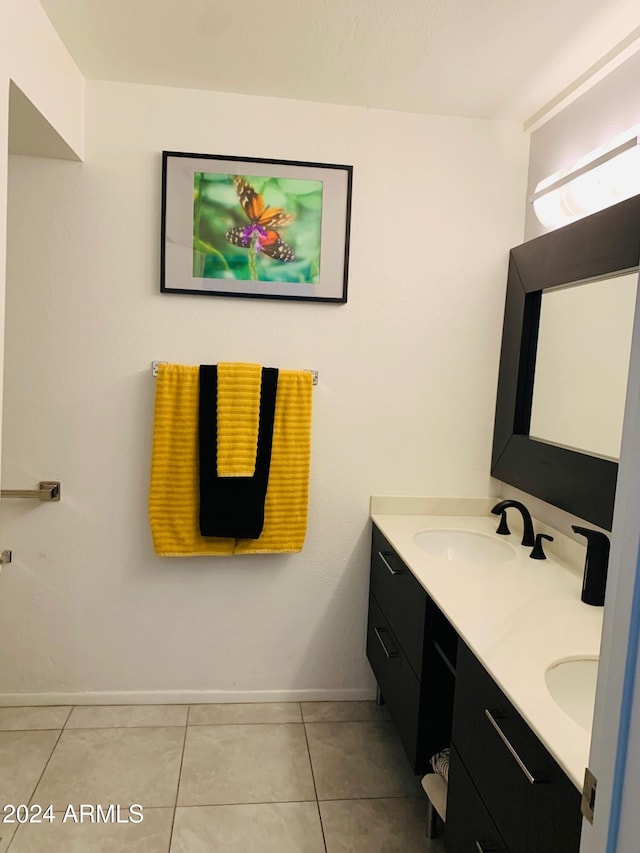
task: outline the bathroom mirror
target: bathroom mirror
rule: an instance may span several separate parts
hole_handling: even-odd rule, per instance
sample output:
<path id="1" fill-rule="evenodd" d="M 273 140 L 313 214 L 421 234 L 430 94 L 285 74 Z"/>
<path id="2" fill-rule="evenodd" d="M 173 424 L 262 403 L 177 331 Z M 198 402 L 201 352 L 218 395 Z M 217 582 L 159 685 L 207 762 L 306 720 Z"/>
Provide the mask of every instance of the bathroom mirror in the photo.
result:
<path id="1" fill-rule="evenodd" d="M 529 434 L 533 438 L 617 461 L 619 458 L 638 280 L 636 271 L 620 275 L 618 282 L 608 278 L 550 288 L 542 293 Z"/>
<path id="2" fill-rule="evenodd" d="M 615 293 L 629 287 L 630 280 L 636 278 L 640 259 L 640 195 L 514 248 L 510 254 L 497 398 L 491 474 L 495 477 L 605 529 L 611 529 L 618 462 L 600 448 L 574 448 L 575 440 L 565 436 L 535 437 L 531 432 L 534 384 L 543 298 L 561 287 L 577 292 L 599 281 L 600 290 Z M 595 387 L 592 368 L 584 364 L 580 383 L 591 390 L 580 413 L 575 406 L 574 425 L 585 418 L 600 418 L 612 405 Z M 558 376 L 567 368 L 568 354 L 560 348 L 552 355 Z M 635 302 L 635 289 L 625 303 Z M 563 388 L 566 394 L 569 379 L 565 378 Z M 634 319 L 631 307 L 628 324 Z M 585 326 L 583 339 L 590 335 Z M 534 428 L 539 429 L 534 417 Z"/>

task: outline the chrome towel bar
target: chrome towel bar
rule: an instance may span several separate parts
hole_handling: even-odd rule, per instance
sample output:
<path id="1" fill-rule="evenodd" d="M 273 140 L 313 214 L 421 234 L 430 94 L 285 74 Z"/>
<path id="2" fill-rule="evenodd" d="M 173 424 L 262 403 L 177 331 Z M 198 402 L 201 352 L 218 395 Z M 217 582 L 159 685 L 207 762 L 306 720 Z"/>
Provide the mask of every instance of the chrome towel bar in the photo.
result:
<path id="1" fill-rule="evenodd" d="M 167 362 L 155 360 L 151 362 L 152 371 L 152 375 L 154 378 L 157 377 L 158 365 L 161 364 L 167 363 Z M 318 381 L 319 371 L 315 370 L 307 370 L 312 376 L 312 382 L 313 386 L 318 385 Z"/>
<path id="2" fill-rule="evenodd" d="M 2 489 L 0 493 L 0 497 L 5 498 L 17 498 L 36 499 L 45 502 L 49 502 L 60 501 L 61 485 L 59 481 L 41 481 L 37 489 L 29 490 Z"/>

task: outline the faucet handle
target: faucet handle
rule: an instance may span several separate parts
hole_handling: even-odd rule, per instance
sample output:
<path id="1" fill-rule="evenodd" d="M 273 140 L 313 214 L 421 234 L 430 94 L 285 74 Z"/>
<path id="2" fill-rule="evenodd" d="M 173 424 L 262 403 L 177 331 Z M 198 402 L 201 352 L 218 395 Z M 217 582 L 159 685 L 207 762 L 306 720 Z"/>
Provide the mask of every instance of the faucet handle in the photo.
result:
<path id="1" fill-rule="evenodd" d="M 508 527 L 507 520 L 507 514 L 505 510 L 500 511 L 500 522 L 495 534 L 504 535 L 510 535 L 511 532 Z"/>
<path id="2" fill-rule="evenodd" d="M 543 560 L 547 558 L 544 553 L 542 545 L 542 540 L 554 541 L 554 537 L 543 533 L 538 533 L 535 537 L 535 541 L 533 549 L 530 554 L 531 559 Z"/>

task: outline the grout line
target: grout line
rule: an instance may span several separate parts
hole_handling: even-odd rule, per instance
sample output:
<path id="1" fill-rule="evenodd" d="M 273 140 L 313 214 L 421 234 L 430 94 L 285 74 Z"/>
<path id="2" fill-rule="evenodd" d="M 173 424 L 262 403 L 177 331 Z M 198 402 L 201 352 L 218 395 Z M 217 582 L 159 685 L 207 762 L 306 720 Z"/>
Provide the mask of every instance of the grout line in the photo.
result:
<path id="1" fill-rule="evenodd" d="M 425 799 L 419 794 L 414 795 L 383 795 L 377 796 L 347 797 L 340 797 L 324 798 L 319 802 L 356 802 L 364 800 L 368 801 L 383 800 L 421 800 Z"/>
<path id="2" fill-rule="evenodd" d="M 270 700 L 264 699 L 260 701 L 250 702 L 249 701 L 225 702 L 220 701 L 218 702 L 205 701 L 201 702 L 181 703 L 182 704 L 188 704 L 192 707 L 197 707 L 220 706 L 225 707 L 242 706 L 253 707 L 263 705 L 301 705 L 301 701 L 297 700 Z"/>
<path id="3" fill-rule="evenodd" d="M 299 725 L 316 725 L 387 724 L 388 720 L 315 720 L 309 721 L 299 720 L 279 721 L 245 722 L 240 721 L 218 722 L 188 723 L 156 723 L 149 725 L 102 725 L 70 726 L 66 720 L 62 727 L 4 729 L 0 728 L 0 733 L 23 732 L 23 733 L 49 731 L 81 732 L 92 731 L 117 730 L 130 731 L 137 730 L 195 728 L 211 728 L 237 726 L 249 727 L 254 726 Z"/>
<path id="4" fill-rule="evenodd" d="M 0 704 L 0 710 L 34 710 L 60 708 L 71 708 L 75 707 L 74 705 L 58 704 L 49 705 L 51 704 L 39 705 L 4 705 Z M 94 707 L 100 707 L 99 705 Z"/>
<path id="5" fill-rule="evenodd" d="M 283 725 L 311 725 L 365 723 L 388 723 L 388 720 L 308 720 L 292 720 L 252 722 L 237 721 L 192 723 L 187 721 L 186 723 L 155 723 L 151 725 L 99 725 L 93 724 L 84 726 L 68 725 L 68 719 L 61 728 L 57 727 L 14 729 L 0 729 L 0 733 L 20 731 L 24 732 L 65 730 L 66 731 L 79 731 L 113 729 L 142 729 L 165 728 L 182 728 L 187 727 L 192 728 L 238 726 Z"/>
<path id="6" fill-rule="evenodd" d="M 21 733 L 32 733 L 48 731 L 55 731 L 62 732 L 64 729 L 64 727 L 49 727 L 45 728 L 38 728 L 16 729 L 0 729 L 0 734 Z"/>
<path id="7" fill-rule="evenodd" d="M 175 825 L 176 813 L 178 805 L 178 800 L 182 774 L 188 729 L 188 725 L 184 725 L 184 734 L 182 751 L 177 783 L 176 796 L 173 811 L 173 815 L 171 825 L 171 829 L 169 837 L 169 846 L 166 853 L 170 853 L 173 840 L 173 834 Z"/>
<path id="8" fill-rule="evenodd" d="M 103 725 L 69 726 L 65 727 L 65 731 L 71 732 L 88 731 L 90 730 L 97 731 L 108 729 L 129 730 L 138 730 L 161 729 L 169 728 L 173 729 L 186 728 L 186 723 L 179 724 L 129 725 Z"/>
<path id="9" fill-rule="evenodd" d="M 187 728 L 186 724 L 157 725 L 145 725 L 113 726 L 99 726 L 93 725 L 89 726 L 67 727 L 63 730 L 68 733 L 74 732 L 103 731 L 109 730 L 130 731 L 147 731 L 155 729 L 174 729 Z"/>
<path id="10" fill-rule="evenodd" d="M 290 800 L 284 799 L 260 801 L 247 801 L 212 803 L 197 803 L 193 804 L 185 803 L 180 803 L 179 807 L 184 809 L 201 808 L 238 807 L 260 805 L 298 804 L 313 803 L 318 801 L 314 798 L 310 799 L 292 799 Z"/>
<path id="11" fill-rule="evenodd" d="M 314 789 L 316 806 L 319 819 L 325 853 L 327 853 L 327 845 L 320 807 L 320 803 L 318 796 L 317 788 L 311 755 L 311 752 L 306 727 L 306 723 L 303 722 L 303 728 L 311 772 Z"/>
<path id="12" fill-rule="evenodd" d="M 139 804 L 142 808 L 145 813 L 152 810 L 172 810 L 173 806 L 167 805 L 163 806 Z M 65 806 L 53 810 L 53 815 L 64 815 L 67 807 Z M 122 812 L 125 808 L 128 810 L 129 806 L 124 807 L 120 803 Z M 73 803 L 74 807 L 76 807 L 76 803 Z M 104 803 L 107 801 L 101 801 Z M 93 804 L 94 806 L 99 804 Z M 104 804 L 102 808 L 105 808 Z M 143 824 L 143 821 L 139 822 Z"/>
<path id="13" fill-rule="evenodd" d="M 31 805 L 37 789 L 40 783 L 58 745 L 64 729 L 60 729 L 56 740 L 43 769 L 38 778 L 38 779 L 28 800 L 29 805 Z M 14 835 L 10 846 L 12 845 L 17 833 L 18 827 Z"/>
<path id="14" fill-rule="evenodd" d="M 137 729 L 142 730 L 165 728 L 192 728 L 240 726 L 291 725 L 312 725 L 364 723 L 370 723 L 377 724 L 390 722 L 386 720 L 372 720 L 368 719 L 360 720 L 311 720 L 305 721 L 304 719 L 251 722 L 237 721 L 192 723 L 188 722 L 184 723 L 155 723 L 151 725 L 104 725 L 68 726 L 68 718 L 61 728 L 57 727 L 14 729 L 0 729 L 0 733 L 15 732 L 62 731 L 72 732 L 93 730 L 98 731 L 108 729 L 131 730 Z"/>
<path id="15" fill-rule="evenodd" d="M 269 720 L 258 722 L 233 721 L 225 722 L 214 722 L 192 723 L 188 723 L 188 726 L 192 728 L 203 727 L 210 726 L 208 727 L 237 726 L 277 725 L 302 725 L 303 723 L 302 719 L 282 721 L 284 720 L 271 721 Z"/>
<path id="16" fill-rule="evenodd" d="M 316 720 L 304 720 L 305 724 L 315 725 L 319 724 L 356 723 L 385 723 L 389 721 L 385 720 L 357 719 L 320 719 Z"/>
<path id="17" fill-rule="evenodd" d="M 64 726 L 61 728 L 57 727 L 18 729 L 0 729 L 0 734 L 17 733 L 17 732 L 26 733 L 31 733 L 47 731 L 63 731 L 67 732 L 96 731 L 100 731 L 108 729 L 129 730 L 146 730 L 162 728 L 185 728 L 184 724 L 180 725 L 173 725 L 161 726 L 157 725 L 151 726 L 91 726 L 73 727 L 75 726 L 68 727 Z"/>

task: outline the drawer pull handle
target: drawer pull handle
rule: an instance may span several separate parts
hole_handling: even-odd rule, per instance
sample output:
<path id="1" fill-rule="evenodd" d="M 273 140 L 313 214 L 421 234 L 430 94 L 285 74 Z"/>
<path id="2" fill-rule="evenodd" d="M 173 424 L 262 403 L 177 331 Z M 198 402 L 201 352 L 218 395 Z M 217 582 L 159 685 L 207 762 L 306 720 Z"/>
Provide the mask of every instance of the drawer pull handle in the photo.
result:
<path id="1" fill-rule="evenodd" d="M 384 628 L 379 629 L 376 627 L 374 627 L 374 632 L 385 654 L 388 659 L 395 658 L 398 656 L 397 651 L 390 651 L 386 645 L 381 634 L 381 632 L 385 630 Z"/>
<path id="2" fill-rule="evenodd" d="M 449 670 L 455 677 L 456 674 L 456 670 L 449 658 L 440 645 L 436 640 L 433 640 L 433 645 L 435 650 Z"/>
<path id="3" fill-rule="evenodd" d="M 485 715 L 501 739 L 516 762 L 531 785 L 532 784 L 536 784 L 537 780 L 531 773 L 524 763 L 511 743 L 498 724 L 490 711 L 485 708 Z"/>
<path id="4" fill-rule="evenodd" d="M 387 569 L 391 575 L 398 575 L 403 573 L 402 570 L 394 569 L 390 564 L 386 558 L 382 551 L 378 550 L 378 555 Z"/>

